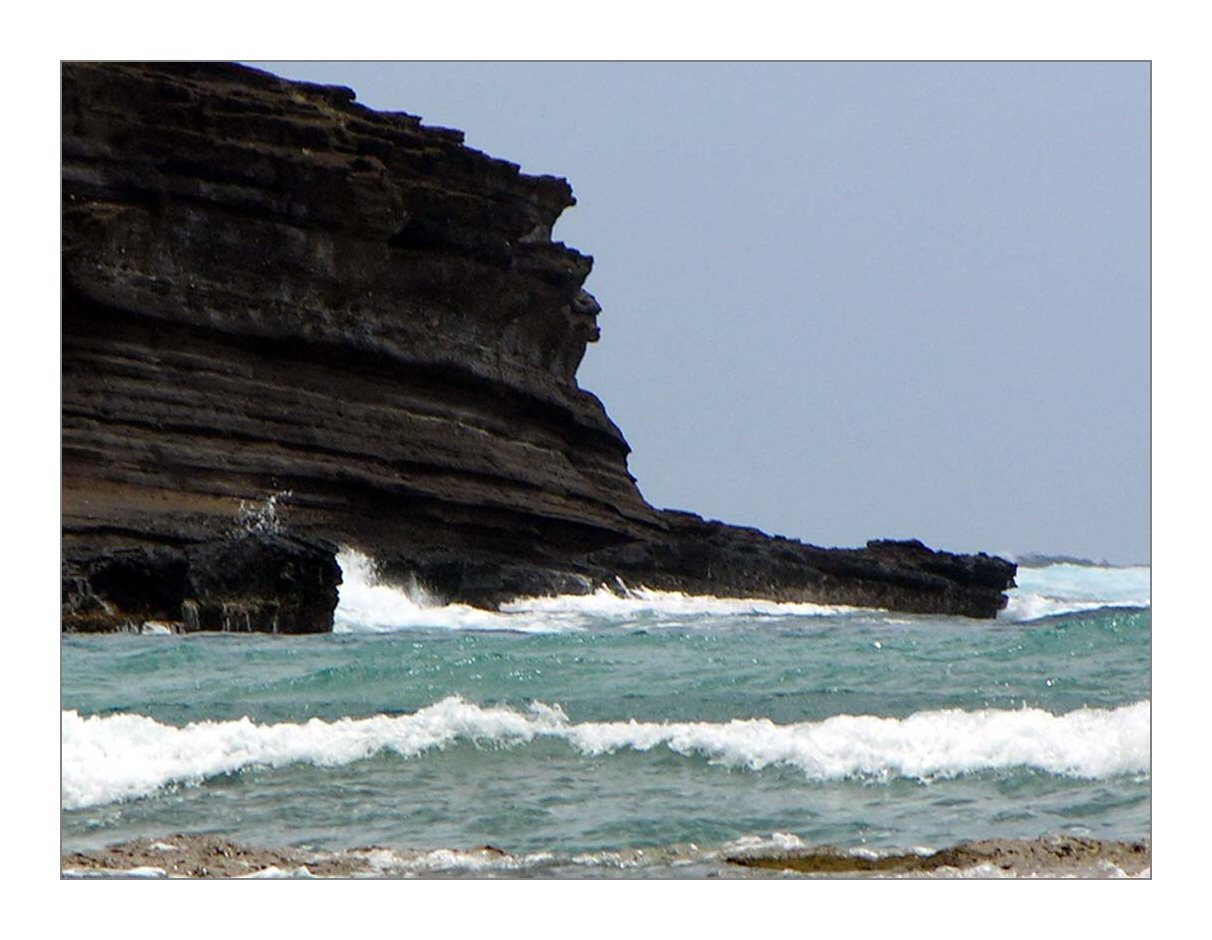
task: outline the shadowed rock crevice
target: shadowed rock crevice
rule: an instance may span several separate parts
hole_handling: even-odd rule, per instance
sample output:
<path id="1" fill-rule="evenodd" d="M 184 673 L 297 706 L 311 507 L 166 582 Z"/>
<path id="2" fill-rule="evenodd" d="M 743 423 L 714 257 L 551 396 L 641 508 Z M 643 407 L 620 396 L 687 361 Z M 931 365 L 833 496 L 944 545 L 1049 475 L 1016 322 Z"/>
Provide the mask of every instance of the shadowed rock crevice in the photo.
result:
<path id="1" fill-rule="evenodd" d="M 598 340 L 600 306 L 582 289 L 593 259 L 550 239 L 555 220 L 576 201 L 566 180 L 535 175 L 464 146 L 459 131 L 427 127 L 415 116 L 364 109 L 348 89 L 285 81 L 255 70 L 223 64 L 64 64 L 63 69 L 63 227 L 62 487 L 64 627 L 107 630 L 160 620 L 193 628 L 328 630 L 335 601 L 335 546 L 349 544 L 375 559 L 385 578 L 416 577 L 445 599 L 490 606 L 516 595 L 588 590 L 618 582 L 694 592 L 823 601 L 991 617 L 1015 569 L 999 559 L 936 553 L 908 542 L 835 552 L 648 506 L 627 469 L 628 445 L 598 399 L 575 382 L 587 343 Z M 285 491 L 286 527 L 272 537 L 231 535 L 241 507 Z"/>

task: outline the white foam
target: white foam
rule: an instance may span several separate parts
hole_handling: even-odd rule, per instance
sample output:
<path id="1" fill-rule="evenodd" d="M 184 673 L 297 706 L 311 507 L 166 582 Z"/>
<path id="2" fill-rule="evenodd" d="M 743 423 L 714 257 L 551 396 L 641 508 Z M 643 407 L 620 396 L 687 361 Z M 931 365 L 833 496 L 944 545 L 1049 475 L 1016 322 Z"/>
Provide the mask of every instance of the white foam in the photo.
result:
<path id="1" fill-rule="evenodd" d="M 128 869 L 100 869 L 92 868 L 78 869 L 68 868 L 62 869 L 60 873 L 62 878 L 83 880 L 129 878 L 166 879 L 170 877 L 164 869 L 151 866 L 140 866 Z"/>
<path id="2" fill-rule="evenodd" d="M 415 581 L 405 586 L 380 583 L 370 558 L 346 547 L 337 556 L 344 576 L 334 620 L 334 633 L 385 632 L 426 629 L 555 633 L 601 628 L 603 621 L 627 624 L 643 621 L 644 626 L 683 626 L 703 619 L 833 617 L 859 612 L 859 607 L 697 595 L 616 584 L 587 594 L 519 598 L 503 604 L 497 612 L 459 604 L 445 604 Z M 1060 563 L 1038 568 L 1020 567 L 1006 608 L 998 615 L 1001 620 L 1023 621 L 1109 606 L 1150 607 L 1150 567 L 1109 567 Z M 889 618 L 892 623 L 908 622 Z"/>
<path id="3" fill-rule="evenodd" d="M 754 599 L 727 598 L 628 587 L 620 582 L 612 589 L 603 586 L 588 594 L 519 598 L 501 605 L 499 612 L 458 604 L 444 604 L 414 581 L 404 587 L 380 582 L 372 561 L 362 554 L 346 547 L 338 555 L 342 578 L 333 632 L 386 632 L 420 629 L 511 631 L 531 633 L 553 633 L 584 630 L 601 624 L 603 620 L 631 623 L 641 619 L 651 626 L 678 625 L 703 617 L 820 617 L 854 612 L 854 607 L 805 603 L 784 603 Z"/>
<path id="4" fill-rule="evenodd" d="M 899 873 L 894 873 L 887 876 L 896 879 L 916 880 L 921 879 L 985 879 L 1046 880 L 1103 879 L 1149 879 L 1151 870 L 1147 867 L 1140 873 L 1131 875 L 1109 861 L 1088 863 L 1072 869 L 1059 869 L 1046 865 L 1040 870 L 1003 869 L 994 862 L 982 862 L 967 868 L 958 868 L 951 866 L 942 866 L 931 871 Z"/>
<path id="5" fill-rule="evenodd" d="M 82 717 L 75 711 L 62 712 L 62 806 L 72 809 L 143 796 L 171 783 L 191 783 L 252 767 L 277 767 L 300 762 L 336 767 L 386 751 L 408 758 L 462 739 L 497 747 L 522 745 L 539 738 L 561 739 L 580 753 L 593 756 L 661 747 L 678 754 L 704 756 L 712 763 L 755 770 L 780 765 L 796 768 L 813 781 L 852 777 L 932 779 L 988 769 L 1030 767 L 1050 773 L 1095 778 L 1150 770 L 1150 703 L 1146 701 L 1114 709 L 1082 709 L 1058 716 L 1039 709 L 919 712 L 903 719 L 841 715 L 816 722 L 782 725 L 765 718 L 712 722 L 571 722 L 559 706 L 534 702 L 527 711 L 480 706 L 453 695 L 410 715 L 271 724 L 256 724 L 246 717 L 235 721 L 207 721 L 176 727 L 134 714 Z"/>
<path id="6" fill-rule="evenodd" d="M 504 708 L 479 708 L 453 696 L 412 715 L 324 721 L 316 718 L 304 723 L 257 724 L 246 717 L 233 721 L 204 721 L 177 727 L 134 714 L 82 717 L 73 710 L 62 712 L 62 804 L 70 809 L 144 795 L 172 782 L 191 783 L 251 766 L 277 767 L 297 763 L 312 763 L 323 766 L 343 765 L 388 750 L 408 758 L 460 738 L 506 742 L 533 738 L 539 719 Z"/>
<path id="7" fill-rule="evenodd" d="M 343 572 L 333 629 L 335 633 L 368 633 L 426 629 L 550 632 L 560 630 L 562 625 L 528 621 L 461 604 L 443 604 L 415 581 L 405 587 L 380 583 L 370 558 L 350 549 L 344 549 L 336 556 Z"/>
<path id="8" fill-rule="evenodd" d="M 650 617 L 680 618 L 748 616 L 780 617 L 825 616 L 853 612 L 856 608 L 838 605 L 769 601 L 757 599 L 719 597 L 711 595 L 691 595 L 680 592 L 659 591 L 643 587 L 633 588 L 620 584 L 615 592 L 603 587 L 591 594 L 524 598 L 502 605 L 502 611 L 525 614 L 573 614 L 612 619 L 632 619 Z"/>
<path id="9" fill-rule="evenodd" d="M 316 876 L 305 866 L 300 866 L 290 869 L 283 869 L 272 865 L 247 874 L 235 876 L 236 878 L 256 880 L 267 879 L 271 880 L 286 879 L 315 878 Z"/>
<path id="10" fill-rule="evenodd" d="M 1008 607 L 999 614 L 999 619 L 1021 621 L 1110 606 L 1150 607 L 1151 601 L 1151 570 L 1149 566 L 1117 567 L 1079 565 L 1060 563 L 1039 568 L 1019 567 L 1016 577 L 1017 587 L 1008 592 L 1009 600 Z"/>
<path id="11" fill-rule="evenodd" d="M 723 845 L 717 854 L 731 855 L 744 854 L 763 854 L 775 851 L 788 851 L 806 848 L 806 844 L 797 835 L 790 833 L 772 832 L 770 836 L 752 835 L 742 836 Z"/>
<path id="12" fill-rule="evenodd" d="M 406 872 L 464 871 L 468 872 L 511 871 L 532 868 L 552 861 L 554 857 L 551 853 L 543 852 L 520 855 L 482 849 L 436 849 L 417 853 L 396 853 L 396 864 L 381 870 Z"/>

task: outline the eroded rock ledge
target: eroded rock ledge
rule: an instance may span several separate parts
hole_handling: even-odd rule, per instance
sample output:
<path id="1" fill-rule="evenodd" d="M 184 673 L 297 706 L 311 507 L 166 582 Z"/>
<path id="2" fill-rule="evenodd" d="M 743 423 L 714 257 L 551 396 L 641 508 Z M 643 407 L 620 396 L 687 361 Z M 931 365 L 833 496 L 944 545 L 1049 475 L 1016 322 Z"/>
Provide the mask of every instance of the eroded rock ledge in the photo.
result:
<path id="1" fill-rule="evenodd" d="M 617 579 L 666 589 L 854 604 L 988 617 L 1001 607 L 1015 567 L 998 558 L 932 552 L 919 544 L 878 542 L 856 550 L 823 549 L 648 506 L 627 469 L 628 445 L 598 400 L 575 383 L 586 345 L 598 338 L 598 304 L 581 288 L 593 260 L 550 238 L 557 216 L 575 202 L 566 180 L 532 175 L 464 146 L 461 132 L 424 126 L 417 117 L 362 108 L 349 89 L 289 82 L 255 70 L 224 64 L 64 64 L 63 69 L 63 303 L 62 418 L 63 624 L 66 629 L 115 629 L 161 619 L 187 629 L 326 630 L 336 603 L 336 545 L 349 544 L 376 559 L 385 577 L 414 575 L 447 599 L 489 606 L 516 595 L 590 590 Z M 275 496 L 287 510 L 285 527 L 248 524 L 248 510 Z"/>

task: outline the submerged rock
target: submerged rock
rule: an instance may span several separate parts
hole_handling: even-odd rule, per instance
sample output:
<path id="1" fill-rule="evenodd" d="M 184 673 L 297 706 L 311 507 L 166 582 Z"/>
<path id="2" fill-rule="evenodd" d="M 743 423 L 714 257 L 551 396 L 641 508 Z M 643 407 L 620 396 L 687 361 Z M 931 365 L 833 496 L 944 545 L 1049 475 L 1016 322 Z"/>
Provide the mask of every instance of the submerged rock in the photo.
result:
<path id="1" fill-rule="evenodd" d="M 520 594 L 582 593 L 618 579 L 670 590 L 841 603 L 989 617 L 1004 605 L 1015 567 L 1002 559 L 931 552 L 919 543 L 871 543 L 864 549 L 828 550 L 649 506 L 627 469 L 628 445 L 596 397 L 578 387 L 575 375 L 588 343 L 598 339 L 598 303 L 582 289 L 593 259 L 550 239 L 556 218 L 576 201 L 566 180 L 532 175 L 464 146 L 459 131 L 427 127 L 415 116 L 364 109 L 349 89 L 286 81 L 256 70 L 225 64 L 66 63 L 63 67 L 63 310 L 62 417 L 63 628 L 120 629 L 160 620 L 191 629 L 328 630 L 336 600 L 335 547 L 346 543 L 375 559 L 384 578 L 417 578 L 443 599 L 490 606 Z"/>

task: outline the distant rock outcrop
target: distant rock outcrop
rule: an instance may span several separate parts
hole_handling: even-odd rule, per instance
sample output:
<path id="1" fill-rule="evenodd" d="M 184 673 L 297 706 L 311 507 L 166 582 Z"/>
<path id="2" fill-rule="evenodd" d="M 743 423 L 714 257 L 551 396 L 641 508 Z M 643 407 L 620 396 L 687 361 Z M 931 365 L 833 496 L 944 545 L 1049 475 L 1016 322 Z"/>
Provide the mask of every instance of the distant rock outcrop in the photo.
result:
<path id="1" fill-rule="evenodd" d="M 616 579 L 685 591 L 839 602 L 988 617 L 1001 607 L 1015 567 L 1001 559 L 930 552 L 918 543 L 871 543 L 865 550 L 827 550 L 654 508 L 645 503 L 627 469 L 628 445 L 596 397 L 577 387 L 576 372 L 588 343 L 598 339 L 597 304 L 582 288 L 592 259 L 550 239 L 553 224 L 574 199 L 566 180 L 531 176 L 463 145 L 461 132 L 423 126 L 415 116 L 364 109 L 348 89 L 291 82 L 251 69 L 225 64 L 64 64 L 63 69 L 63 301 L 62 420 L 63 624 L 67 629 L 111 629 L 155 619 L 197 629 L 328 630 L 339 580 L 334 549 L 346 543 L 374 557 L 385 577 L 414 575 L 448 599 L 488 605 L 518 594 L 585 591 Z M 271 527 L 248 515 L 260 503 L 278 512 Z"/>

